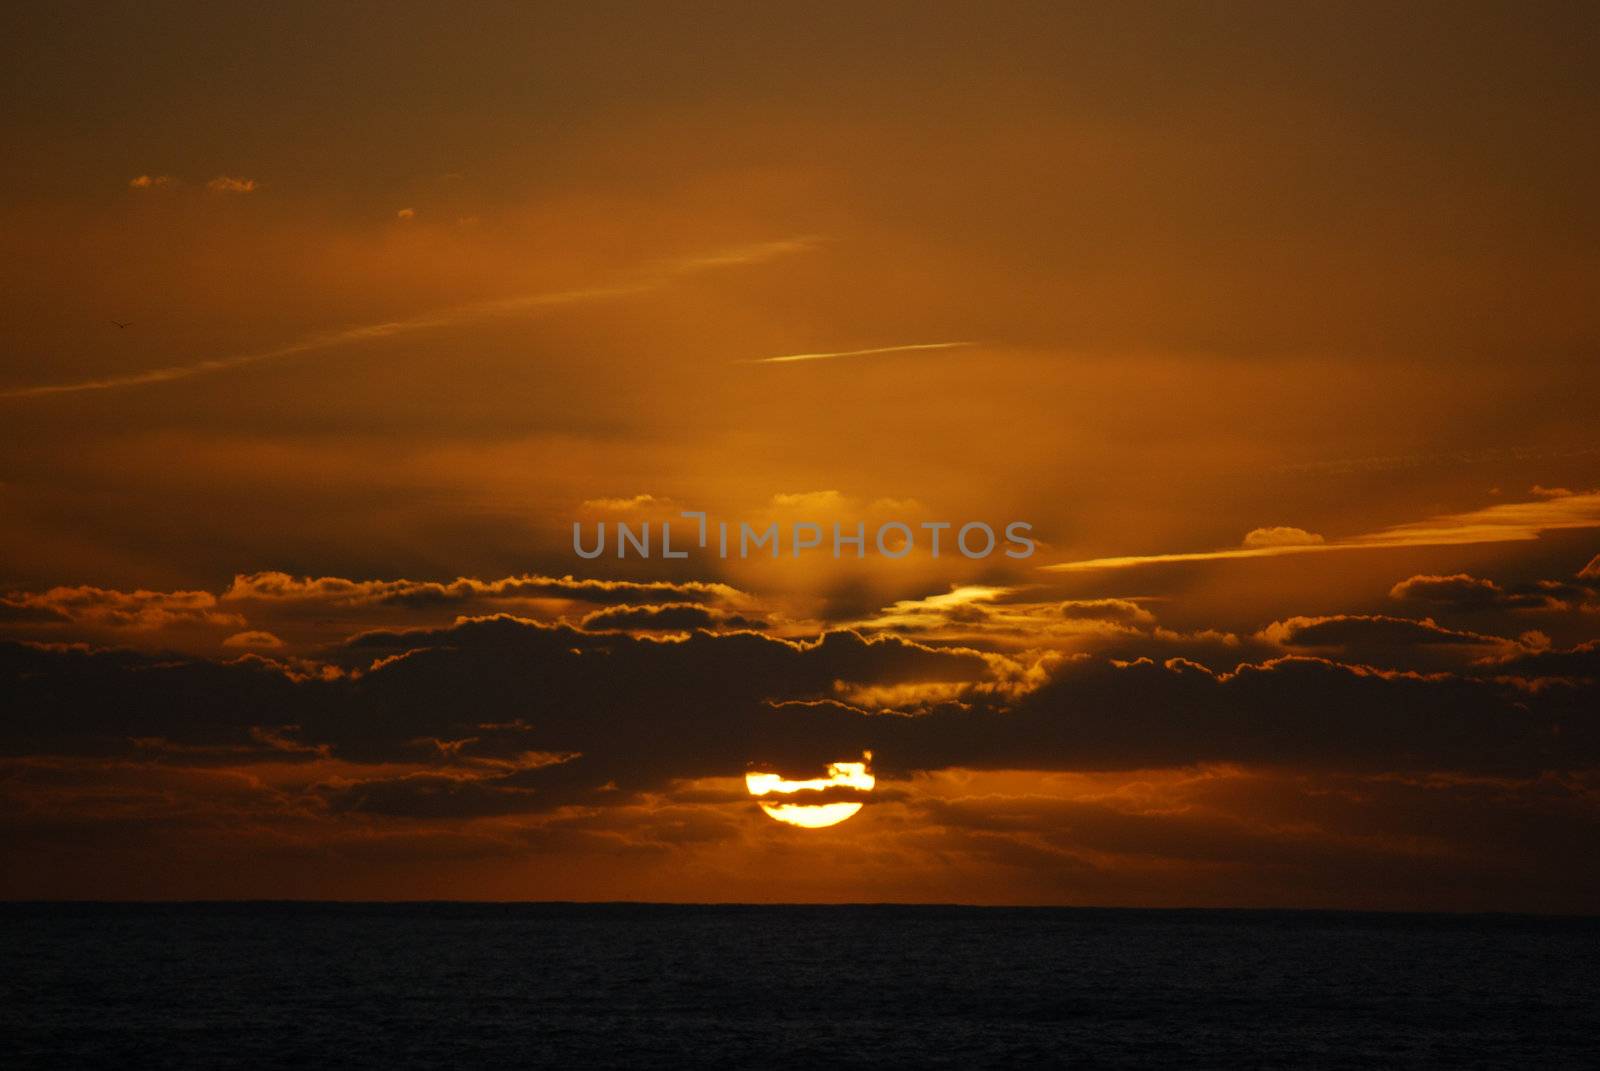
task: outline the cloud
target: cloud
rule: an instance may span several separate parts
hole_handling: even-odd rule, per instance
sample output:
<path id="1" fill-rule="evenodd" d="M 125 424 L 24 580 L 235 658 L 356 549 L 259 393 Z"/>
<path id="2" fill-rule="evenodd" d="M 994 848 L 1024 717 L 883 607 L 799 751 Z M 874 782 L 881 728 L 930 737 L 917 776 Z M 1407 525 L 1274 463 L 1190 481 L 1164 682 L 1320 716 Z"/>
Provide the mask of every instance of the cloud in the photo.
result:
<path id="1" fill-rule="evenodd" d="M 1544 694 L 1529 710 L 1528 699 L 1494 682 L 1463 675 L 1396 672 L 1302 656 L 1288 656 L 1219 673 L 1183 659 L 1120 663 L 1081 658 L 1059 663 L 1045 683 L 1022 697 L 1004 716 L 945 708 L 910 722 L 880 722 L 886 729 L 873 743 L 879 770 L 901 762 L 924 769 L 942 765 L 995 768 L 1128 769 L 1220 762 L 1293 766 L 1305 769 L 1520 771 L 1589 767 L 1600 757 L 1600 718 L 1585 707 L 1594 698 L 1573 690 Z"/>
<path id="2" fill-rule="evenodd" d="M 557 768 L 582 757 L 574 753 L 560 754 L 529 753 L 524 760 L 508 769 L 457 769 L 447 772 L 424 772 L 356 778 L 344 778 L 315 785 L 312 790 L 335 814 L 351 812 L 432 819 L 451 818 L 457 819 L 550 810 L 562 772 Z M 536 784 L 527 784 L 529 772 L 538 771 Z"/>
<path id="3" fill-rule="evenodd" d="M 665 273 L 672 276 L 697 273 L 705 270 L 762 264 L 777 259 L 813 251 L 825 243 L 826 239 L 818 234 L 795 237 L 736 246 L 671 261 L 665 265 Z"/>
<path id="4" fill-rule="evenodd" d="M 581 627 L 586 630 L 681 631 L 722 628 L 763 630 L 767 625 L 763 621 L 687 603 L 669 603 L 643 606 L 623 605 L 593 612 L 582 618 Z"/>
<path id="5" fill-rule="evenodd" d="M 1001 603 L 1020 589 L 992 585 L 968 584 L 953 586 L 947 591 L 912 599 L 899 600 L 852 624 L 856 627 L 874 630 L 890 630 L 905 633 L 938 633 L 947 636 L 957 631 L 998 633 L 1008 630 L 1032 629 L 1038 617 L 1045 616 L 1059 623 L 1061 617 L 1071 615 L 1059 612 L 1060 606 Z"/>
<path id="6" fill-rule="evenodd" d="M 1081 571 L 1121 568 L 1155 564 L 1238 559 L 1341 550 L 1476 544 L 1536 540 L 1543 531 L 1563 529 L 1587 529 L 1600 527 L 1600 492 L 1591 491 L 1515 503 L 1501 504 L 1463 513 L 1442 515 L 1423 521 L 1393 526 L 1371 533 L 1319 542 L 1258 545 L 1217 550 L 1098 558 L 1040 566 L 1047 571 Z"/>
<path id="7" fill-rule="evenodd" d="M 464 620 L 443 629 L 378 630 L 357 635 L 334 658 L 363 669 L 343 674 L 294 674 L 255 656 L 229 664 L 76 648 L 0 644 L 0 676 L 8 690 L 0 747 L 6 754 L 132 754 L 137 739 L 159 739 L 184 748 L 231 748 L 232 761 L 278 761 L 286 745 L 354 764 L 418 763 L 442 773 L 473 763 L 517 789 L 517 809 L 657 790 L 686 778 L 739 775 L 750 760 L 772 761 L 775 769 L 804 769 L 870 748 L 881 772 L 897 775 L 944 768 L 1066 770 L 1148 768 L 1224 761 L 1327 769 L 1533 772 L 1600 765 L 1600 696 L 1576 669 L 1594 666 L 1594 650 L 1516 652 L 1477 675 L 1461 672 L 1418 674 L 1294 655 L 1217 672 L 1185 659 L 1117 661 L 1082 655 L 1055 660 L 1019 687 L 999 688 L 992 660 L 975 652 L 833 631 L 803 643 L 747 632 L 697 632 L 676 640 L 586 631 L 501 617 Z M 842 683 L 848 689 L 924 689 L 929 701 L 911 710 L 871 710 L 836 701 Z M 1479 645 L 1479 638 L 1415 625 L 1400 642 Z M 1558 669 L 1563 677 L 1538 690 L 1507 680 Z M 528 754 L 577 755 L 557 768 L 525 765 Z"/>
<path id="8" fill-rule="evenodd" d="M 1588 800 L 1593 781 L 1572 777 L 1403 777 L 1381 774 L 1321 774 L 1313 778 L 1290 771 L 1222 765 L 1168 772 L 1033 778 L 1006 773 L 920 778 L 905 805 L 920 839 L 937 844 L 941 860 L 966 859 L 977 872 L 1004 873 L 1009 889 L 1042 878 L 1054 887 L 1034 899 L 1123 900 L 1139 890 L 1161 888 L 1174 872 L 1184 873 L 1180 903 L 1236 904 L 1241 881 L 1257 893 L 1291 902 L 1398 908 L 1450 904 L 1461 911 L 1516 904 L 1582 913 L 1600 889 L 1600 866 L 1572 870 L 1571 844 L 1587 842 L 1600 830 L 1600 814 Z M 1556 891 L 1530 894 L 1529 874 L 1561 874 Z"/>
<path id="9" fill-rule="evenodd" d="M 1298 616 L 1272 623 L 1258 633 L 1257 638 L 1277 646 L 1287 648 L 1355 648 L 1393 650 L 1419 646 L 1461 646 L 1503 649 L 1514 642 L 1500 637 L 1455 630 L 1440 626 L 1430 618 L 1416 620 L 1380 615 L 1332 615 L 1328 616 Z"/>
<path id="10" fill-rule="evenodd" d="M 260 649 L 271 649 L 280 648 L 284 645 L 279 638 L 270 632 L 255 630 L 238 633 L 230 636 L 222 641 L 224 646 Z"/>
<path id="11" fill-rule="evenodd" d="M 1247 533 L 1243 540 L 1244 547 L 1271 547 L 1320 545 L 1325 543 L 1324 537 L 1315 533 L 1311 533 L 1299 528 L 1278 526 L 1258 528 Z"/>
<path id="12" fill-rule="evenodd" d="M 565 600 L 605 605 L 637 602 L 748 603 L 750 596 L 723 583 L 690 581 L 618 581 L 525 574 L 493 580 L 461 578 L 446 582 L 408 580 L 354 580 L 337 577 L 296 577 L 282 572 L 266 571 L 236 575 L 221 599 L 225 601 L 255 601 L 296 604 L 301 603 L 345 608 L 384 605 L 404 607 L 457 606 L 478 602 L 548 600 Z"/>
<path id="13" fill-rule="evenodd" d="M 687 580 L 605 580 L 525 574 L 494 579 L 459 577 L 453 580 L 355 580 L 339 577 L 297 577 L 280 571 L 237 574 L 220 594 L 203 591 L 155 592 L 78 587 L 0 594 L 0 629 L 9 635 L 126 643 L 148 650 L 182 650 L 194 655 L 211 651 L 219 637 L 196 630 L 219 628 L 242 634 L 228 645 L 251 649 L 289 649 L 300 655 L 314 654 L 321 645 L 341 640 L 354 630 L 388 624 L 444 624 L 455 618 L 508 611 L 547 621 L 576 617 L 598 607 L 634 607 L 634 617 L 594 618 L 595 628 L 766 628 L 750 595 L 724 583 Z M 652 625 L 645 622 L 652 606 L 673 607 Z M 244 637 L 273 637 L 272 644 L 247 642 Z"/>
<path id="14" fill-rule="evenodd" d="M 1392 598 L 1403 600 L 1416 600 L 1441 603 L 1460 609 L 1475 609 L 1499 606 L 1506 593 L 1492 581 L 1461 573 L 1447 576 L 1435 575 L 1415 575 L 1394 585 L 1389 593 Z"/>
<path id="15" fill-rule="evenodd" d="M 802 492 L 782 492 L 772 495 L 769 505 L 772 510 L 793 511 L 800 513 L 823 514 L 840 512 L 848 508 L 848 501 L 845 496 L 836 490 L 825 490 Z"/>
<path id="16" fill-rule="evenodd" d="M 954 586 L 950 591 L 916 599 L 900 600 L 869 615 L 848 621 L 849 628 L 914 636 L 926 641 L 961 642 L 1014 652 L 1041 648 L 1135 655 L 1172 645 L 1183 645 L 1193 654 L 1197 646 L 1214 647 L 1235 659 L 1238 637 L 1212 628 L 1185 633 L 1159 626 L 1155 615 L 1134 600 L 1117 598 L 1049 600 L 1028 597 L 1030 588 L 971 585 Z"/>
<path id="17" fill-rule="evenodd" d="M 416 214 L 414 209 L 408 207 L 399 209 L 396 213 L 396 217 L 400 220 L 407 221 L 414 219 Z"/>
<path id="18" fill-rule="evenodd" d="M 1415 575 L 1394 585 L 1389 593 L 1392 598 L 1407 601 L 1423 601 L 1456 611 L 1471 611 L 1493 609 L 1561 611 L 1571 608 L 1562 596 L 1570 594 L 1583 595 L 1585 590 L 1576 586 L 1544 581 L 1530 588 L 1507 591 L 1492 581 L 1459 573 L 1446 576 L 1434 575 Z"/>
<path id="19" fill-rule="evenodd" d="M 0 598 L 0 627 L 10 625 L 70 624 L 74 619 L 58 607 L 47 602 L 29 598 L 18 593 L 11 593 Z"/>
<path id="20" fill-rule="evenodd" d="M 177 181 L 170 175 L 156 175 L 142 174 L 129 181 L 129 186 L 134 189 L 146 190 L 169 187 Z"/>
<path id="21" fill-rule="evenodd" d="M 673 505 L 670 499 L 663 498 L 649 494 L 639 494 L 629 497 L 606 497 L 583 500 L 580 509 L 587 511 L 629 512 L 649 508 L 668 508 Z"/>
<path id="22" fill-rule="evenodd" d="M 806 353 L 748 359 L 737 363 L 762 364 L 780 364 L 907 352 L 944 350 L 971 347 L 979 343 L 964 341 L 896 345 L 845 351 Z"/>
<path id="23" fill-rule="evenodd" d="M 214 193 L 247 193 L 254 192 L 257 188 L 256 180 L 246 179 L 223 175 L 209 180 L 206 185 L 207 190 Z"/>
<path id="24" fill-rule="evenodd" d="M 76 647 L 0 644 L 0 681 L 5 682 L 8 718 L 0 727 L 0 750 L 7 754 L 130 754 L 138 739 L 160 739 L 185 748 L 230 748 L 231 761 L 278 761 L 284 743 L 350 763 L 517 763 L 529 752 L 583 755 L 560 778 L 578 777 L 572 790 L 598 794 L 609 782 L 637 792 L 683 777 L 741 772 L 762 731 L 777 726 L 777 739 L 792 752 L 811 753 L 809 717 L 762 716 L 768 699 L 825 698 L 839 682 L 887 684 L 989 678 L 990 662 L 973 651 L 931 648 L 893 637 L 867 639 L 848 632 L 829 632 L 809 642 L 786 641 L 751 632 L 697 633 L 676 640 L 591 632 L 503 617 L 466 619 L 446 628 L 376 631 L 359 634 L 334 656 L 362 669 L 348 673 L 295 673 L 256 655 L 226 663 Z M 558 777 L 519 769 L 519 778 Z"/>
<path id="25" fill-rule="evenodd" d="M 931 892 L 962 902 L 1113 902 L 1151 906 L 1237 905 L 1241 886 L 1251 889 L 1252 902 L 1326 906 L 1584 913 L 1600 893 L 1600 864 L 1571 848 L 1600 836 L 1593 775 L 1480 776 L 1317 773 L 1227 764 L 1117 772 L 948 771 L 880 784 L 864 816 L 824 836 L 790 835 L 759 814 L 739 778 L 697 779 L 656 794 L 614 795 L 605 805 L 529 810 L 534 793 L 487 770 L 358 772 L 321 760 L 279 764 L 291 781 L 183 764 L 182 753 L 152 751 L 146 764 L 51 758 L 0 760 L 0 796 L 7 808 L 7 859 L 0 890 L 12 898 L 65 894 L 61 878 L 76 861 L 82 887 L 100 895 L 181 898 L 313 895 L 368 899 L 393 890 L 399 873 L 412 895 L 449 898 L 577 897 L 597 878 L 607 890 L 672 878 L 671 898 L 702 901 L 771 898 L 771 874 L 782 867 L 787 900 L 926 901 Z M 307 861 L 331 857 L 341 865 L 306 869 Z M 206 865 L 165 865 L 200 858 Z"/>
<path id="26" fill-rule="evenodd" d="M 1523 684 L 1568 685 L 1585 685 L 1592 689 L 1600 680 L 1600 639 L 1581 643 L 1568 648 L 1549 648 L 1538 650 L 1508 652 L 1491 664 L 1494 671 L 1517 677 Z"/>
<path id="27" fill-rule="evenodd" d="M 1076 619 L 1112 620 L 1141 625 L 1154 624 L 1155 616 L 1133 600 L 1111 598 L 1065 600 L 1057 605 L 1061 616 Z"/>
<path id="28" fill-rule="evenodd" d="M 544 292 L 467 304 L 395 320 L 372 323 L 314 334 L 271 348 L 117 375 L 0 390 L 0 400 L 145 386 L 223 372 L 311 352 L 323 351 L 498 317 L 530 314 L 564 306 L 622 298 L 655 291 L 686 275 L 717 268 L 758 263 L 811 248 L 807 241 L 793 240 L 755 245 L 683 261 L 647 272 L 634 279 L 609 286 Z"/>
<path id="29" fill-rule="evenodd" d="M 151 631 L 179 625 L 238 628 L 246 623 L 242 616 L 219 609 L 217 597 L 205 591 L 154 592 L 142 590 L 127 592 L 88 586 L 66 587 L 62 586 L 39 593 L 12 592 L 0 597 L 0 619 L 16 622 L 69 623 L 138 631 Z"/>
<path id="30" fill-rule="evenodd" d="M 1597 554 L 1576 574 L 1579 579 L 1600 581 L 1600 554 Z"/>
<path id="31" fill-rule="evenodd" d="M 1600 743 L 1600 650 L 1522 651 L 1479 672 L 1410 673 L 1295 655 L 1215 671 L 1183 659 L 1054 658 L 1016 687 L 998 688 L 990 661 L 973 653 L 835 631 L 801 643 L 741 631 L 670 639 L 599 633 L 502 617 L 362 636 L 331 655 L 357 669 L 331 675 L 250 654 L 227 662 L 60 645 L 0 644 L 0 796 L 10 860 L 56 859 L 63 837 L 92 861 L 84 886 L 126 892 L 120 875 L 162 872 L 161 861 L 203 855 L 216 875 L 251 874 L 232 895 L 275 894 L 277 873 L 305 882 L 304 859 L 338 855 L 340 883 L 367 868 L 381 890 L 404 861 L 420 880 L 447 870 L 455 883 L 427 895 L 483 896 L 485 886 L 439 860 L 516 861 L 518 894 L 572 895 L 592 886 L 528 885 L 598 864 L 602 881 L 647 880 L 627 860 L 710 881 L 687 898 L 760 896 L 758 883 L 728 891 L 741 874 L 827 874 L 842 850 L 864 861 L 844 885 L 815 885 L 818 898 L 926 898 L 925 882 L 971 878 L 969 901 L 999 883 L 1021 900 L 1160 895 L 1178 880 L 1185 901 L 1236 902 L 1241 880 L 1259 895 L 1324 904 L 1330 886 L 1358 896 L 1393 887 L 1396 872 L 1480 893 L 1491 867 L 1501 908 L 1535 865 L 1561 876 L 1549 889 L 1595 889 L 1594 868 L 1567 868 L 1572 845 L 1594 839 Z M 811 772 L 870 748 L 880 783 L 864 816 L 824 841 L 787 840 L 767 826 L 739 782 L 750 762 Z M 26 875 L 50 868 L 8 866 L 6 891 L 27 887 Z M 905 884 L 876 893 L 875 859 Z"/>

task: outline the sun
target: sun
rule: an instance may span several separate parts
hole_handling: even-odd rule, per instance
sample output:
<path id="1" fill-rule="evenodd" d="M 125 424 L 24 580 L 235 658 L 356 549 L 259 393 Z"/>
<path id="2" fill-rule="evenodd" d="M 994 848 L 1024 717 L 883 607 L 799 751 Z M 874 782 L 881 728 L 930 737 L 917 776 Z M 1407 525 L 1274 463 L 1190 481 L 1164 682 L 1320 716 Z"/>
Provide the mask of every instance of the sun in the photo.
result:
<path id="1" fill-rule="evenodd" d="M 825 777 L 793 781 L 771 772 L 750 772 L 746 774 L 747 789 L 767 815 L 781 822 L 805 828 L 822 828 L 835 825 L 855 815 L 864 806 L 864 799 L 848 797 L 863 797 L 875 787 L 875 778 L 869 770 L 872 753 L 863 752 L 862 760 L 829 763 Z"/>

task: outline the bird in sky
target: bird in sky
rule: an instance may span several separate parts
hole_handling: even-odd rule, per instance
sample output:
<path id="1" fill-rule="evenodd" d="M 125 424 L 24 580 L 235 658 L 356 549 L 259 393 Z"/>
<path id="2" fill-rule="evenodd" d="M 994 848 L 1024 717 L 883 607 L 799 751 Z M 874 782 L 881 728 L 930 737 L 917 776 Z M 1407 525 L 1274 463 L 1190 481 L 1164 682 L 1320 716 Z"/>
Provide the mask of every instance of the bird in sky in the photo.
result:
<path id="1" fill-rule="evenodd" d="M 131 326 L 131 322 L 122 322 L 111 318 L 111 322 L 121 329 L 124 329 Z"/>

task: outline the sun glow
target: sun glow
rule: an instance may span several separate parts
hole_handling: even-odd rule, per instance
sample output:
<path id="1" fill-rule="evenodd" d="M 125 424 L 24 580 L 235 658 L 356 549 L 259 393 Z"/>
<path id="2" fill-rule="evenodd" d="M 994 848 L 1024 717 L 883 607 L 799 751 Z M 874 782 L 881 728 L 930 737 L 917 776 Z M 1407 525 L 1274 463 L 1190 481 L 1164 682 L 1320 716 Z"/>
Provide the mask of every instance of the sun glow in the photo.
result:
<path id="1" fill-rule="evenodd" d="M 834 796 L 841 792 L 869 793 L 875 786 L 875 778 L 868 768 L 872 753 L 866 752 L 861 762 L 837 762 L 829 764 L 826 777 L 791 781 L 776 773 L 752 772 L 746 774 L 747 789 L 758 801 L 763 811 L 778 821 L 806 828 L 822 828 L 843 822 L 861 810 L 864 801 L 829 799 L 825 802 L 802 802 L 809 797 Z M 790 798 L 778 800 L 765 798 L 775 795 Z"/>

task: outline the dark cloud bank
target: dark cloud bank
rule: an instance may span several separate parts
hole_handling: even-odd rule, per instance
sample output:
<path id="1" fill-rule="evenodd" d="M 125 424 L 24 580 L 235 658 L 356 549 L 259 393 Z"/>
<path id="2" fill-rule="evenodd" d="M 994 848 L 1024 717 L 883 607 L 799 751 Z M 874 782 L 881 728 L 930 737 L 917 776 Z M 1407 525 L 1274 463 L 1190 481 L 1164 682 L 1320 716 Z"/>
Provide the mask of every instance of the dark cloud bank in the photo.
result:
<path id="1" fill-rule="evenodd" d="M 498 616 L 435 629 L 370 631 L 353 637 L 324 664 L 282 663 L 251 656 L 225 663 L 76 647 L 0 644 L 1 747 L 7 756 L 71 756 L 234 764 L 331 759 L 375 767 L 373 776 L 323 786 L 320 798 L 333 811 L 449 817 L 546 811 L 569 803 L 621 801 L 689 778 L 739 775 L 753 758 L 801 769 L 872 747 L 881 773 L 892 775 L 942 769 L 1116 770 L 1231 762 L 1327 771 L 1432 772 L 1521 777 L 1600 766 L 1600 650 L 1594 643 L 1566 650 L 1515 651 L 1462 672 L 1418 673 L 1380 670 L 1316 657 L 1288 656 L 1219 673 L 1193 662 L 1062 658 L 1040 678 L 1019 683 L 1007 663 L 976 651 L 833 631 L 804 644 L 746 631 L 693 633 L 684 639 L 657 639 Z M 865 709 L 840 700 L 858 686 L 901 686 L 908 699 L 891 709 Z M 424 766 L 423 773 L 379 774 L 376 765 Z"/>

